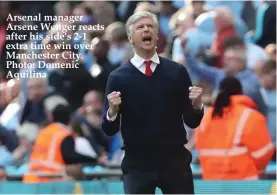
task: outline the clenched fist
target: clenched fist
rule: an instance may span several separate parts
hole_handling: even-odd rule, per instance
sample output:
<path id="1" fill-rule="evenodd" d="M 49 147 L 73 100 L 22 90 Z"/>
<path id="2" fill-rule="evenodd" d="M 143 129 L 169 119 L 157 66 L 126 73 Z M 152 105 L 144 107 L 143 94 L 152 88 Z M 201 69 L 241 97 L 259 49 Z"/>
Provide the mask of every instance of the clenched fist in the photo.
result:
<path id="1" fill-rule="evenodd" d="M 202 104 L 201 97 L 203 89 L 199 87 L 193 86 L 194 87 L 189 87 L 189 97 L 192 101 L 193 106 L 197 109 L 201 109 Z"/>
<path id="2" fill-rule="evenodd" d="M 114 91 L 115 92 L 110 93 L 107 97 L 109 104 L 109 112 L 108 114 L 110 118 L 111 116 L 111 118 L 116 115 L 119 110 L 119 107 L 121 103 L 121 94 L 118 90 L 118 92 Z"/>

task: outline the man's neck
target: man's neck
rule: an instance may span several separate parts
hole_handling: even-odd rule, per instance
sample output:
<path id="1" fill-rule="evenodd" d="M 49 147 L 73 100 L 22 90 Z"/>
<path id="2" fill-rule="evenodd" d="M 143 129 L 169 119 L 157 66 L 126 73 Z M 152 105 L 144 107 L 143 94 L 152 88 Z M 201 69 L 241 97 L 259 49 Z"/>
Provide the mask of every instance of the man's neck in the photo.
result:
<path id="1" fill-rule="evenodd" d="M 146 50 L 142 51 L 135 50 L 136 54 L 140 56 L 142 58 L 146 60 L 148 60 L 152 58 L 156 52 L 156 50 L 150 51 L 144 51 Z"/>

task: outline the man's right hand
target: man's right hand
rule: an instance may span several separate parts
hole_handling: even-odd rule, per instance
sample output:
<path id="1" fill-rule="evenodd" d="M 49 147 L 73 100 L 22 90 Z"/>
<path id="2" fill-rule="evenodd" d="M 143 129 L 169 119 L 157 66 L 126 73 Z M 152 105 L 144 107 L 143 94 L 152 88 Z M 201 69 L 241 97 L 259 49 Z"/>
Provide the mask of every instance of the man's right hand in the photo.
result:
<path id="1" fill-rule="evenodd" d="M 109 110 L 108 114 L 110 118 L 111 118 L 116 115 L 119 110 L 119 106 L 121 103 L 121 93 L 119 91 L 115 91 L 111 93 L 107 96 L 107 97 L 109 104 Z"/>

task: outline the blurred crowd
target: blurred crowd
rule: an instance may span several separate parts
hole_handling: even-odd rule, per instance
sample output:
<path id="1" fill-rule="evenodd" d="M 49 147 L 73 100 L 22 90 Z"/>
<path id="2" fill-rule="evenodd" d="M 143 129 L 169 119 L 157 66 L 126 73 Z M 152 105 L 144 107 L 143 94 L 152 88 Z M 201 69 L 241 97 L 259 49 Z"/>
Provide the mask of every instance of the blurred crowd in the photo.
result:
<path id="1" fill-rule="evenodd" d="M 159 22 L 159 36 L 157 51 L 159 55 L 173 60 L 186 66 L 194 84 L 204 88 L 203 100 L 206 107 L 213 105 L 218 94 L 220 82 L 226 75 L 234 76 L 240 81 L 244 92 L 255 104 L 254 108 L 266 118 L 267 127 L 273 143 L 276 148 L 276 1 L 207 1 L 181 0 L 179 1 L 77 1 L 52 1 L 0 2 L 0 157 L 0 167 L 13 166 L 20 167 L 29 163 L 34 144 L 41 136 L 41 132 L 54 123 L 62 124 L 64 128 L 71 132 L 70 137 L 74 141 L 61 144 L 62 157 L 65 164 L 93 163 L 93 165 L 102 165 L 110 161 L 120 161 L 122 154 L 121 149 L 122 142 L 120 133 L 113 137 L 108 137 L 101 131 L 101 123 L 106 84 L 109 74 L 123 63 L 132 58 L 133 50 L 129 43 L 125 28 L 125 23 L 130 15 L 138 11 L 149 11 L 157 14 Z M 12 33 L 6 30 L 7 24 L 5 20 L 9 13 L 16 15 L 35 15 L 40 12 L 42 15 L 75 16 L 83 15 L 83 19 L 80 24 L 101 24 L 105 25 L 105 30 L 78 32 L 68 30 L 66 34 L 86 33 L 87 41 L 81 37 L 69 40 L 67 44 L 91 44 L 91 49 L 72 49 L 58 50 L 54 48 L 53 44 L 60 44 L 59 40 L 36 40 L 36 43 L 47 44 L 51 45 L 50 49 L 34 51 L 38 53 L 58 53 L 66 56 L 73 52 L 81 54 L 80 69 L 33 68 L 37 71 L 47 73 L 47 78 L 41 78 L 5 79 L 8 71 L 23 73 L 31 69 L 6 69 L 6 44 L 12 44 L 21 41 L 15 40 L 5 40 L 6 35 Z M 187 146 L 196 158 L 194 131 L 188 128 L 188 142 Z M 70 59 L 59 58 L 55 59 L 44 59 L 48 63 L 71 63 Z M 36 63 L 33 59 L 13 60 L 19 63 L 29 62 Z M 25 50 L 14 50 L 18 53 L 31 53 L 30 49 Z M 37 32 L 44 36 L 52 32 L 46 32 L 42 31 Z M 18 33 L 28 35 L 29 32 L 23 31 Z M 25 24 L 21 21 L 15 24 Z M 24 43 L 30 44 L 31 40 Z"/>

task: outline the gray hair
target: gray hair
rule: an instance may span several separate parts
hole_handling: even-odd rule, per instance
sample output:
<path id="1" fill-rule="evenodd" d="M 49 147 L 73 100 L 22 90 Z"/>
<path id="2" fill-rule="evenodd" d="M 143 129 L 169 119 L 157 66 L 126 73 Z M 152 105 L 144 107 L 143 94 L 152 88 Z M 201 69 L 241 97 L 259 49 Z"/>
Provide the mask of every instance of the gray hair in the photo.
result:
<path id="1" fill-rule="evenodd" d="M 139 11 L 135 13 L 131 16 L 129 18 L 126 23 L 126 25 L 125 25 L 128 37 L 129 39 L 132 33 L 132 29 L 134 24 L 138 21 L 143 18 L 152 18 L 153 21 L 156 28 L 157 30 L 159 27 L 158 20 L 156 15 L 150 12 L 146 11 Z"/>

